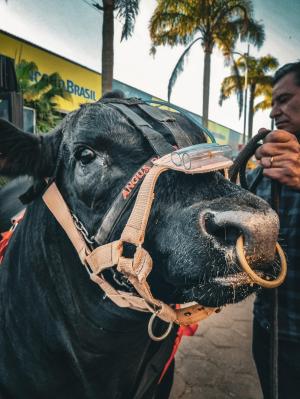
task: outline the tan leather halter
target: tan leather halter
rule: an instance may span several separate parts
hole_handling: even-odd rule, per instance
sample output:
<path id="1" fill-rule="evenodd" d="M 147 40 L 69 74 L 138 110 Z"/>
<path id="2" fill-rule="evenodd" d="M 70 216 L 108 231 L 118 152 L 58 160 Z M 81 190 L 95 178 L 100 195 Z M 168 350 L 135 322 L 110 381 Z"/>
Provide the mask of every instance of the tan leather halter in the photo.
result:
<path id="1" fill-rule="evenodd" d="M 189 171 L 172 164 L 170 154 L 154 162 L 154 166 L 149 171 L 140 187 L 134 207 L 119 240 L 102 245 L 91 251 L 88 247 L 82 235 L 76 228 L 71 214 L 55 183 L 51 184 L 44 194 L 42 199 L 65 231 L 77 251 L 81 261 L 87 268 L 90 274 L 90 278 L 99 286 L 114 303 L 121 307 L 127 307 L 138 311 L 151 312 L 164 321 L 181 325 L 188 325 L 202 320 L 220 309 L 205 307 L 198 304 L 176 309 L 153 297 L 147 279 L 153 265 L 151 256 L 142 246 L 148 221 L 154 198 L 154 189 L 158 178 L 160 174 L 170 169 L 186 173 L 207 173 L 209 168 L 203 167 Z M 117 290 L 104 279 L 102 272 L 106 269 L 117 265 L 117 270 L 127 277 L 128 281 L 133 285 L 138 295 Z M 123 243 L 129 243 L 137 246 L 133 258 L 127 258 L 123 256 Z M 222 167 L 226 169 L 233 163 L 229 160 L 222 157 L 216 169 Z M 211 165 L 209 171 L 215 170 Z"/>

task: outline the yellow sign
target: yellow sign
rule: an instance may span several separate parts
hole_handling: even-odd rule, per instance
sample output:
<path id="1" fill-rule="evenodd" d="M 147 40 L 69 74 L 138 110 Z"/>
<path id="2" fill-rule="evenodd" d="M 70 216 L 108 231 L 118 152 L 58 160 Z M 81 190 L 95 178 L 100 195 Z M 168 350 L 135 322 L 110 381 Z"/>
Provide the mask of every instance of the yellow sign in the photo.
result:
<path id="1" fill-rule="evenodd" d="M 152 106 L 156 106 L 163 110 L 174 112 L 175 112 L 175 113 L 179 111 L 177 111 L 173 108 L 166 106 L 168 105 L 163 105 L 155 103 L 151 103 Z M 153 102 L 154 101 L 165 102 L 165 101 L 161 99 L 156 97 L 152 97 Z"/>
<path id="2" fill-rule="evenodd" d="M 208 128 L 213 134 L 218 144 L 228 144 L 229 142 L 229 136 L 230 130 L 227 128 L 212 121 L 208 121 Z"/>
<path id="3" fill-rule="evenodd" d="M 58 97 L 58 109 L 64 112 L 68 112 L 78 108 L 82 104 L 88 102 L 93 102 L 101 97 L 101 75 L 98 73 L 76 64 L 61 57 L 53 54 L 22 41 L 12 37 L 4 32 L 0 32 L 0 53 L 14 59 L 16 64 L 23 59 L 29 62 L 34 62 L 38 68 L 38 72 L 33 76 L 33 80 L 38 80 L 41 75 L 45 74 L 49 75 L 56 72 L 62 77 L 61 83 L 70 94 L 71 99 L 69 101 Z"/>

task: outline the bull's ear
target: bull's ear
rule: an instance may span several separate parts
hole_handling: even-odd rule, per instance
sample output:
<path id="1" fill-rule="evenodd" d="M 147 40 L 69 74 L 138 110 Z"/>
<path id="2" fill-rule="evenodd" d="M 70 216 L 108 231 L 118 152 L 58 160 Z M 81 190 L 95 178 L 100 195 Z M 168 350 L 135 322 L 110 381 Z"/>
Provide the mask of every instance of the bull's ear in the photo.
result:
<path id="1" fill-rule="evenodd" d="M 61 131 L 58 129 L 52 133 L 40 136 L 24 132 L 5 120 L 0 119 L 0 174 L 13 177 L 24 175 L 28 175 L 40 178 L 51 176 L 54 170 L 57 154 L 61 140 Z"/>

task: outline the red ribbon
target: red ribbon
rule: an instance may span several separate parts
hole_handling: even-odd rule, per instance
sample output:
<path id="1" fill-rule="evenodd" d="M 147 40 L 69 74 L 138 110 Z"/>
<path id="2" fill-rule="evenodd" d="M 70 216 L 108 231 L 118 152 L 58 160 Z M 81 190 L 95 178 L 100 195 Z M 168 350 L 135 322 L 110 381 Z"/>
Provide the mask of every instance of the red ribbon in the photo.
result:
<path id="1" fill-rule="evenodd" d="M 9 243 L 11 237 L 13 233 L 13 230 L 9 230 L 1 234 L 2 240 L 1 238 L 0 245 L 0 264 L 2 263 L 4 256 L 5 253 Z"/>
<path id="2" fill-rule="evenodd" d="M 177 335 L 175 339 L 172 352 L 166 364 L 165 365 L 160 377 L 158 384 L 161 382 L 168 369 L 176 354 L 183 336 L 193 336 L 198 328 L 198 324 L 191 324 L 193 325 L 184 326 L 180 326 L 177 332 Z"/>
<path id="3" fill-rule="evenodd" d="M 15 216 L 12 222 L 12 228 L 9 230 L 3 233 L 0 233 L 0 237 L 2 237 L 0 241 L 0 264 L 2 263 L 4 256 L 8 246 L 10 240 L 14 232 L 15 228 L 18 224 L 23 218 L 24 217 L 25 209 Z"/>

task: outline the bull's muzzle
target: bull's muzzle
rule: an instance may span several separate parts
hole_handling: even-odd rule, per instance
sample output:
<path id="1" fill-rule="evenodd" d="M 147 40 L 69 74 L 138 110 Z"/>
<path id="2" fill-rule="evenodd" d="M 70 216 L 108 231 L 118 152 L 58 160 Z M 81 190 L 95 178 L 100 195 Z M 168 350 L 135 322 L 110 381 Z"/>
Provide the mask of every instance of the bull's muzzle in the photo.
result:
<path id="1" fill-rule="evenodd" d="M 270 209 L 264 212 L 235 210 L 221 211 L 208 211 L 205 215 L 205 226 L 208 233 L 216 237 L 219 241 L 223 238 L 224 245 L 235 245 L 238 261 L 243 270 L 247 273 L 252 282 L 268 288 L 274 288 L 280 285 L 284 280 L 287 272 L 286 261 L 283 251 L 277 242 L 279 227 L 279 223 L 277 215 L 273 210 Z M 260 272 L 256 272 L 253 270 L 263 271 L 271 266 L 269 265 L 274 262 L 276 256 L 276 252 L 278 253 L 281 265 L 281 269 L 278 276 L 273 280 L 269 280 L 262 277 Z"/>
<path id="2" fill-rule="evenodd" d="M 234 245 L 241 234 L 244 238 L 244 250 L 249 262 L 256 267 L 261 268 L 274 261 L 275 255 L 275 245 L 277 241 L 279 229 L 279 224 L 277 214 L 270 209 L 264 212 L 235 210 L 221 211 L 213 211 L 207 210 L 205 215 L 206 223 L 206 229 L 209 234 L 218 238 L 224 235 L 224 242 L 231 240 Z"/>

